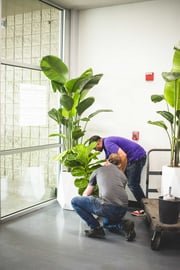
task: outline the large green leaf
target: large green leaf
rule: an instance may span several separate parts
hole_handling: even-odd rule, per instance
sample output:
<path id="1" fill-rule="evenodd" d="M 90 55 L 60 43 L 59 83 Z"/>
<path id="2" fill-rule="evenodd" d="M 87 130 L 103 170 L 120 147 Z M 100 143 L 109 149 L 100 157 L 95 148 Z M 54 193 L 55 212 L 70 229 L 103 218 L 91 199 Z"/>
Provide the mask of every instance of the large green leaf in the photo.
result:
<path id="1" fill-rule="evenodd" d="M 175 82 L 173 81 L 169 82 L 166 82 L 164 88 L 164 93 L 165 99 L 167 102 L 171 107 L 174 107 L 174 92 Z"/>
<path id="2" fill-rule="evenodd" d="M 63 119 L 62 110 L 61 109 L 55 110 L 57 109 L 53 108 L 48 112 L 49 117 L 53 119 L 55 121 L 60 125 L 62 122 L 63 124 Z"/>
<path id="3" fill-rule="evenodd" d="M 173 48 L 175 49 L 175 51 L 173 59 L 172 71 L 176 72 L 180 72 L 180 49 L 177 47 Z"/>
<path id="4" fill-rule="evenodd" d="M 76 178 L 74 182 L 75 186 L 79 188 L 84 189 L 87 187 L 88 181 L 86 178 Z"/>
<path id="5" fill-rule="evenodd" d="M 77 116 L 76 118 L 77 114 L 77 107 L 79 103 L 80 97 L 80 93 L 81 92 L 77 91 L 73 94 L 73 97 L 74 103 L 71 111 L 71 115 L 73 118 L 74 116 L 77 121 Z M 74 120 L 74 124 L 76 125 L 79 123 L 75 121 Z"/>
<path id="6" fill-rule="evenodd" d="M 180 72 L 162 72 L 162 77 L 163 77 L 165 81 L 169 82 L 177 80 L 180 78 Z"/>
<path id="7" fill-rule="evenodd" d="M 91 68 L 87 70 L 80 76 L 76 78 L 74 78 L 68 81 L 65 85 L 65 86 L 70 94 L 71 93 L 78 91 L 76 90 L 81 91 L 84 87 L 84 85 L 86 85 L 88 81 L 92 78 L 93 74 L 92 70 Z"/>
<path id="8" fill-rule="evenodd" d="M 76 128 L 72 130 L 72 138 L 76 140 L 77 140 L 82 137 L 84 136 L 85 132 L 86 131 L 81 131 L 83 130 L 79 127 L 76 127 Z"/>
<path id="9" fill-rule="evenodd" d="M 173 124 L 174 117 L 172 113 L 167 111 L 157 111 L 158 115 L 159 114 L 167 120 L 172 124 Z"/>
<path id="10" fill-rule="evenodd" d="M 160 101 L 164 100 L 164 95 L 160 95 L 154 94 L 152 95 L 151 96 L 151 101 L 155 103 L 162 102 Z"/>
<path id="11" fill-rule="evenodd" d="M 56 81 L 51 81 L 51 85 L 52 85 L 53 92 L 56 92 L 57 90 L 61 93 L 66 93 L 64 86 L 62 83 L 54 82 Z"/>
<path id="12" fill-rule="evenodd" d="M 158 126 L 165 129 L 166 131 L 168 129 L 166 125 L 163 121 L 153 121 L 149 120 L 148 123 L 154 125 Z"/>
<path id="13" fill-rule="evenodd" d="M 79 91 L 80 93 L 79 87 L 76 87 L 75 89 L 74 85 L 76 85 L 76 84 L 79 79 L 79 76 L 78 78 L 74 78 L 69 80 L 65 83 L 65 88 L 66 88 L 68 93 L 71 95 L 73 95 L 71 94 L 77 91 Z"/>
<path id="14" fill-rule="evenodd" d="M 180 98 L 179 100 L 180 94 L 180 51 L 176 49 L 174 54 L 172 68 L 171 72 L 164 72 L 163 71 L 162 76 L 166 82 L 165 84 L 164 91 L 164 95 L 167 102 L 170 106 L 174 108 L 176 105 L 176 110 L 179 109 L 180 109 Z"/>
<path id="15" fill-rule="evenodd" d="M 67 137 L 63 134 L 59 133 L 52 133 L 54 134 L 50 134 L 49 137 L 59 136 L 60 137 L 64 139 Z"/>
<path id="16" fill-rule="evenodd" d="M 92 77 L 84 86 L 84 88 L 85 90 L 90 89 L 99 83 L 100 79 L 102 78 L 103 74 L 97 74 L 93 76 Z"/>
<path id="17" fill-rule="evenodd" d="M 78 115 L 82 115 L 82 113 L 86 110 L 95 102 L 95 98 L 93 97 L 89 97 L 85 99 L 79 103 L 77 107 L 77 111 Z"/>
<path id="18" fill-rule="evenodd" d="M 65 94 L 62 94 L 60 98 L 60 104 L 68 111 L 70 111 L 72 109 L 74 102 L 73 98 Z"/>
<path id="19" fill-rule="evenodd" d="M 175 81 L 177 82 L 173 81 L 170 81 L 165 83 L 164 92 L 165 99 L 170 106 L 174 108 L 174 107 L 176 103 L 177 108 L 176 109 L 180 110 L 180 80 Z M 179 101 L 178 102 L 178 103 L 175 102 Z M 176 99 L 175 97 L 176 95 Z M 178 101 L 177 99 L 178 97 Z"/>
<path id="20" fill-rule="evenodd" d="M 98 114 L 104 112 L 113 112 L 113 110 L 107 109 L 100 109 L 102 110 L 97 110 L 89 115 L 88 118 L 89 120 Z"/>
<path id="21" fill-rule="evenodd" d="M 96 147 L 97 143 L 98 142 L 93 142 L 87 146 L 88 148 L 89 153 Z M 95 158 L 95 156 L 101 154 L 98 152 L 92 152 L 92 155 L 94 155 Z"/>
<path id="22" fill-rule="evenodd" d="M 72 93 L 77 91 L 78 89 L 81 93 L 81 101 L 85 97 L 91 88 L 98 84 L 100 80 L 103 75 L 104 74 L 99 74 L 93 75 L 92 69 L 91 68 L 87 70 L 81 75 L 82 76 L 69 80 L 65 85 L 69 93 Z"/>
<path id="23" fill-rule="evenodd" d="M 82 166 L 77 167 L 77 165 L 74 169 L 73 167 L 71 172 L 73 176 L 84 176 L 85 174 L 85 168 L 86 167 Z"/>
<path id="24" fill-rule="evenodd" d="M 43 57 L 40 63 L 41 68 L 44 73 L 51 81 L 55 81 L 61 84 L 63 84 L 67 81 L 69 76 L 69 72 L 68 68 L 63 62 L 60 58 L 57 57 L 52 55 L 48 55 L 48 56 Z"/>
<path id="25" fill-rule="evenodd" d="M 92 68 L 90 68 L 86 70 L 80 75 L 81 78 L 85 77 L 89 77 L 93 76 L 93 72 Z"/>

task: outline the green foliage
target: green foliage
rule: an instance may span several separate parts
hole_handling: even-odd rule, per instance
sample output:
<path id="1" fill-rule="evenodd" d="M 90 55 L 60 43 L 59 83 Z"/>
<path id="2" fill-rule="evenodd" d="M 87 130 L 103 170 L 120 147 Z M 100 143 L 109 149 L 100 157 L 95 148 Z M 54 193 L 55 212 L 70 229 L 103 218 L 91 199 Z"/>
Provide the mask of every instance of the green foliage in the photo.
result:
<path id="1" fill-rule="evenodd" d="M 60 101 L 59 108 L 52 108 L 48 113 L 49 117 L 56 121 L 58 125 L 64 126 L 63 133 L 57 134 L 53 134 L 53 136 L 58 136 L 63 138 L 63 150 L 67 150 L 70 149 L 77 144 L 83 142 L 83 138 L 85 134 L 88 122 L 96 115 L 102 112 L 112 112 L 112 110 L 104 109 L 98 110 L 83 118 L 83 113 L 87 111 L 95 102 L 95 97 L 87 97 L 87 95 L 92 88 L 99 83 L 100 79 L 102 78 L 103 74 L 97 74 L 93 75 L 93 71 L 90 67 L 77 78 L 69 79 L 69 69 L 61 59 L 53 55 L 49 55 L 42 58 L 40 65 L 43 72 L 51 82 L 52 88 L 54 92 L 60 92 Z"/>
<path id="2" fill-rule="evenodd" d="M 67 168 L 71 169 L 71 173 L 75 178 L 74 182 L 76 187 L 78 188 L 78 192 L 81 196 L 87 186 L 89 181 L 90 176 L 93 171 L 101 166 L 101 163 L 105 161 L 106 160 L 99 160 L 97 156 L 101 153 L 93 150 L 96 145 L 96 142 L 94 142 L 89 145 L 83 144 L 78 144 L 67 151 L 65 151 L 57 156 L 56 159 L 63 163 Z M 98 187 L 96 187 L 94 195 L 98 195 Z"/>
<path id="3" fill-rule="evenodd" d="M 154 125 L 158 126 L 164 129 L 166 132 L 169 140 L 171 152 L 170 161 L 170 166 L 175 167 L 179 166 L 180 139 L 180 48 L 174 47 L 175 52 L 174 53 L 172 67 L 171 72 L 162 72 L 162 76 L 165 81 L 164 91 L 163 95 L 151 95 L 151 101 L 155 103 L 165 101 L 167 109 L 166 111 L 157 111 L 158 114 L 162 116 L 162 117 L 167 123 L 167 124 L 163 121 L 153 121 L 149 120 L 148 123 Z"/>
<path id="4" fill-rule="evenodd" d="M 55 160 L 57 160 L 67 168 L 75 178 L 75 185 L 78 189 L 79 194 L 82 194 L 88 183 L 90 174 L 101 165 L 102 160 L 98 160 L 97 156 L 101 153 L 93 151 L 95 144 L 88 146 L 82 142 L 87 129 L 87 125 L 90 120 L 98 114 L 104 112 L 113 112 L 109 109 L 100 109 L 90 113 L 89 115 L 84 116 L 84 113 L 95 103 L 95 98 L 91 96 L 87 96 L 92 88 L 97 85 L 104 74 L 93 74 L 93 70 L 90 68 L 85 71 L 78 77 L 69 79 L 69 69 L 61 59 L 53 55 L 49 55 L 42 58 L 40 64 L 42 71 L 51 82 L 52 88 L 54 92 L 58 92 L 60 95 L 59 104 L 59 108 L 52 108 L 48 113 L 49 117 L 53 119 L 59 126 L 63 127 L 63 133 L 52 134 L 49 136 L 57 136 L 62 139 L 63 145 L 62 152 L 55 157 Z M 98 187 L 96 187 L 96 195 L 98 192 Z"/>

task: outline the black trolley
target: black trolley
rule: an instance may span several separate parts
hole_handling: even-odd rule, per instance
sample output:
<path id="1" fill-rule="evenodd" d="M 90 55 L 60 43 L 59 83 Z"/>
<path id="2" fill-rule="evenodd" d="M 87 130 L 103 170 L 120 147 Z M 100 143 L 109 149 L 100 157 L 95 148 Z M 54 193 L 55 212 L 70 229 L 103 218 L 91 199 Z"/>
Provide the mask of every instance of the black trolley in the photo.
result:
<path id="1" fill-rule="evenodd" d="M 159 191 L 155 188 L 150 188 L 150 176 L 155 175 L 155 176 L 162 175 L 162 173 L 161 169 L 159 170 L 152 170 L 150 167 L 150 157 L 154 151 L 154 153 L 161 152 L 166 152 L 171 150 L 169 149 L 151 149 L 147 154 L 147 163 L 146 184 L 146 198 L 142 199 L 142 202 L 144 206 L 144 210 L 146 214 L 146 217 L 147 221 L 150 225 L 152 230 L 151 245 L 151 249 L 154 250 L 158 250 L 160 249 L 161 239 L 164 233 L 169 232 L 175 232 L 179 233 L 180 231 L 180 220 L 179 218 L 178 223 L 174 224 L 168 224 L 162 223 L 160 222 L 159 213 L 159 199 L 157 198 L 149 198 L 149 193 L 156 193 Z"/>

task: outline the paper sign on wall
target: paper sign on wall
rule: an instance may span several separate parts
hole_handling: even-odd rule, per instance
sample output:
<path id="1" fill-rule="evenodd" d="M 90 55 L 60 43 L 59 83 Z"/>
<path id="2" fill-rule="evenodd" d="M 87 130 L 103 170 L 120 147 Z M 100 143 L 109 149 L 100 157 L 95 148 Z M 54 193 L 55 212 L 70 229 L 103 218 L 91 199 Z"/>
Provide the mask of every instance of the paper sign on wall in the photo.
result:
<path id="1" fill-rule="evenodd" d="M 19 101 L 20 106 L 19 115 L 19 120 L 20 126 L 39 126 L 46 125 L 47 121 L 47 91 L 46 87 L 41 85 L 25 84 L 20 84 Z"/>

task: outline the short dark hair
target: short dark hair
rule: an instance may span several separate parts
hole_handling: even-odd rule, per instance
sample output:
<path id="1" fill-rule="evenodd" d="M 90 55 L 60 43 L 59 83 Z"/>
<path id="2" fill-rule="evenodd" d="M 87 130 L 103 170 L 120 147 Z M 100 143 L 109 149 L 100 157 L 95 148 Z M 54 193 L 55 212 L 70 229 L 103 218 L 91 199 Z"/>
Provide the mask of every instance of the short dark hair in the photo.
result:
<path id="1" fill-rule="evenodd" d="M 92 136 L 89 140 L 89 144 L 93 143 L 91 142 L 96 142 L 102 138 L 98 135 L 96 135 Z"/>
<path id="2" fill-rule="evenodd" d="M 121 164 L 121 160 L 120 156 L 116 153 L 113 153 L 109 155 L 108 160 L 109 162 L 115 165 L 117 165 Z"/>

